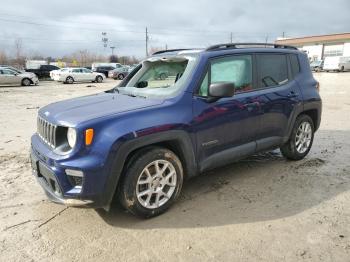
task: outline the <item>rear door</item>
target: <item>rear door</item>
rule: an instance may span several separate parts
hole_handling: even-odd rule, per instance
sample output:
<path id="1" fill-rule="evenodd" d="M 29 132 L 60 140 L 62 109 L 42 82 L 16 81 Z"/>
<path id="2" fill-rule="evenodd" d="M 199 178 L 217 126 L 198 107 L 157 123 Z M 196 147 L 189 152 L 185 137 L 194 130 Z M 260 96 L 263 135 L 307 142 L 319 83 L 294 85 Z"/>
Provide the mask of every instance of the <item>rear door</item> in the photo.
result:
<path id="1" fill-rule="evenodd" d="M 257 132 L 257 149 L 261 150 L 273 147 L 280 144 L 286 134 L 291 117 L 295 112 L 297 106 L 301 104 L 302 100 L 299 85 L 295 78 L 299 75 L 299 66 L 297 54 L 269 53 L 263 53 L 261 54 L 257 54 L 258 83 L 258 88 L 256 92 L 256 99 L 260 105 L 262 113 L 260 120 L 260 126 Z"/>
<path id="2" fill-rule="evenodd" d="M 255 100 L 253 91 L 254 87 L 254 55 L 246 54 L 242 55 L 235 55 L 216 58 L 210 61 L 206 75 L 204 76 L 198 91 L 194 98 L 193 104 L 194 116 L 193 125 L 196 133 L 197 151 L 202 170 L 220 165 L 222 160 L 227 159 L 228 162 L 235 158 L 253 153 L 256 148 L 256 132 L 259 126 L 259 118 L 260 114 L 258 105 Z M 208 102 L 208 85 L 218 82 L 231 82 L 235 84 L 235 95 L 232 97 L 219 99 L 218 101 L 212 102 Z"/>

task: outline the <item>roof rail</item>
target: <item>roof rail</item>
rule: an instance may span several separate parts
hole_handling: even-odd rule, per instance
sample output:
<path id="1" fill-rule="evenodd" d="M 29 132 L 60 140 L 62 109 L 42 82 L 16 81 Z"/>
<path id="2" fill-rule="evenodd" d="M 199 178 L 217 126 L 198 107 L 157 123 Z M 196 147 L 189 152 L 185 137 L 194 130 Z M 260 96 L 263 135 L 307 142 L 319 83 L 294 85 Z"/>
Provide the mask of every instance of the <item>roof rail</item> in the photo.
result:
<path id="1" fill-rule="evenodd" d="M 155 55 L 160 54 L 171 52 L 182 51 L 189 50 L 193 50 L 191 49 L 168 49 L 166 50 L 157 51 L 151 55 Z"/>
<path id="2" fill-rule="evenodd" d="M 221 44 L 210 46 L 204 50 L 207 51 L 212 51 L 226 49 L 235 49 L 240 47 L 238 46 L 246 46 L 253 47 L 257 46 L 262 47 L 267 47 L 280 48 L 289 49 L 298 50 L 296 47 L 288 45 L 277 44 L 271 43 L 228 43 L 226 44 Z"/>

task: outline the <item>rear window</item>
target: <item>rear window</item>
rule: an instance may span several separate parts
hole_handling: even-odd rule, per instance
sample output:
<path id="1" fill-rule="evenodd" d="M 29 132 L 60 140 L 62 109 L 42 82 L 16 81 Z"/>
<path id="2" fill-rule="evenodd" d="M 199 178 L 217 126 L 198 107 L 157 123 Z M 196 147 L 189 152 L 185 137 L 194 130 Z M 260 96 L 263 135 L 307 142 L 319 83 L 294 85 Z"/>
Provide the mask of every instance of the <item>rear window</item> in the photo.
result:
<path id="1" fill-rule="evenodd" d="M 260 72 L 259 77 L 259 86 L 263 87 L 270 87 L 282 85 L 289 81 L 288 76 L 288 69 L 286 55 L 284 54 L 259 54 L 258 57 L 258 64 Z"/>

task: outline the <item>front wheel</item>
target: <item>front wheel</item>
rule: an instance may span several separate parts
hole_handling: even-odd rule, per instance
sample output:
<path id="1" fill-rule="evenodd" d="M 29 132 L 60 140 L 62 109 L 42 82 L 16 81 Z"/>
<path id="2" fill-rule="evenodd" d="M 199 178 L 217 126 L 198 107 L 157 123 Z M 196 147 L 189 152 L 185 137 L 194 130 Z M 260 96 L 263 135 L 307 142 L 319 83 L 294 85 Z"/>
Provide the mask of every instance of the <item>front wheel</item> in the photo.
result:
<path id="1" fill-rule="evenodd" d="M 27 86 L 31 85 L 32 82 L 30 82 L 32 81 L 27 78 L 25 78 L 23 79 L 21 84 L 23 85 L 21 86 Z"/>
<path id="2" fill-rule="evenodd" d="M 131 163 L 129 163 L 119 190 L 119 200 L 124 207 L 132 213 L 138 216 L 146 218 L 157 216 L 165 212 L 179 196 L 182 187 L 183 179 L 183 170 L 181 162 L 177 156 L 172 151 L 162 148 L 156 147 L 138 154 L 132 158 Z"/>
<path id="3" fill-rule="evenodd" d="M 288 159 L 293 160 L 300 160 L 304 158 L 309 152 L 311 148 L 313 142 L 314 136 L 314 125 L 312 119 L 307 115 L 301 115 L 296 119 L 290 138 L 287 143 L 280 148 L 282 155 Z"/>
<path id="4" fill-rule="evenodd" d="M 102 83 L 103 79 L 103 77 L 101 76 L 97 76 L 96 79 L 97 84 L 98 83 Z"/>

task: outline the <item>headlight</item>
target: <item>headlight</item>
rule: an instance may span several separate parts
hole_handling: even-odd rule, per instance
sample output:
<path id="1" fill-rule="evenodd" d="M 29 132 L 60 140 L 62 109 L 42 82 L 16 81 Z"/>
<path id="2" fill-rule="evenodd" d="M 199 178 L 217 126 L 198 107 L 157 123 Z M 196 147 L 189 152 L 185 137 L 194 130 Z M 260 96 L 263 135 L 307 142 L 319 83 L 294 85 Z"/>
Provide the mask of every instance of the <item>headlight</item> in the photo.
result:
<path id="1" fill-rule="evenodd" d="M 68 128 L 67 135 L 67 137 L 68 143 L 71 148 L 74 148 L 75 144 L 76 144 L 77 134 L 75 129 L 73 128 Z"/>

